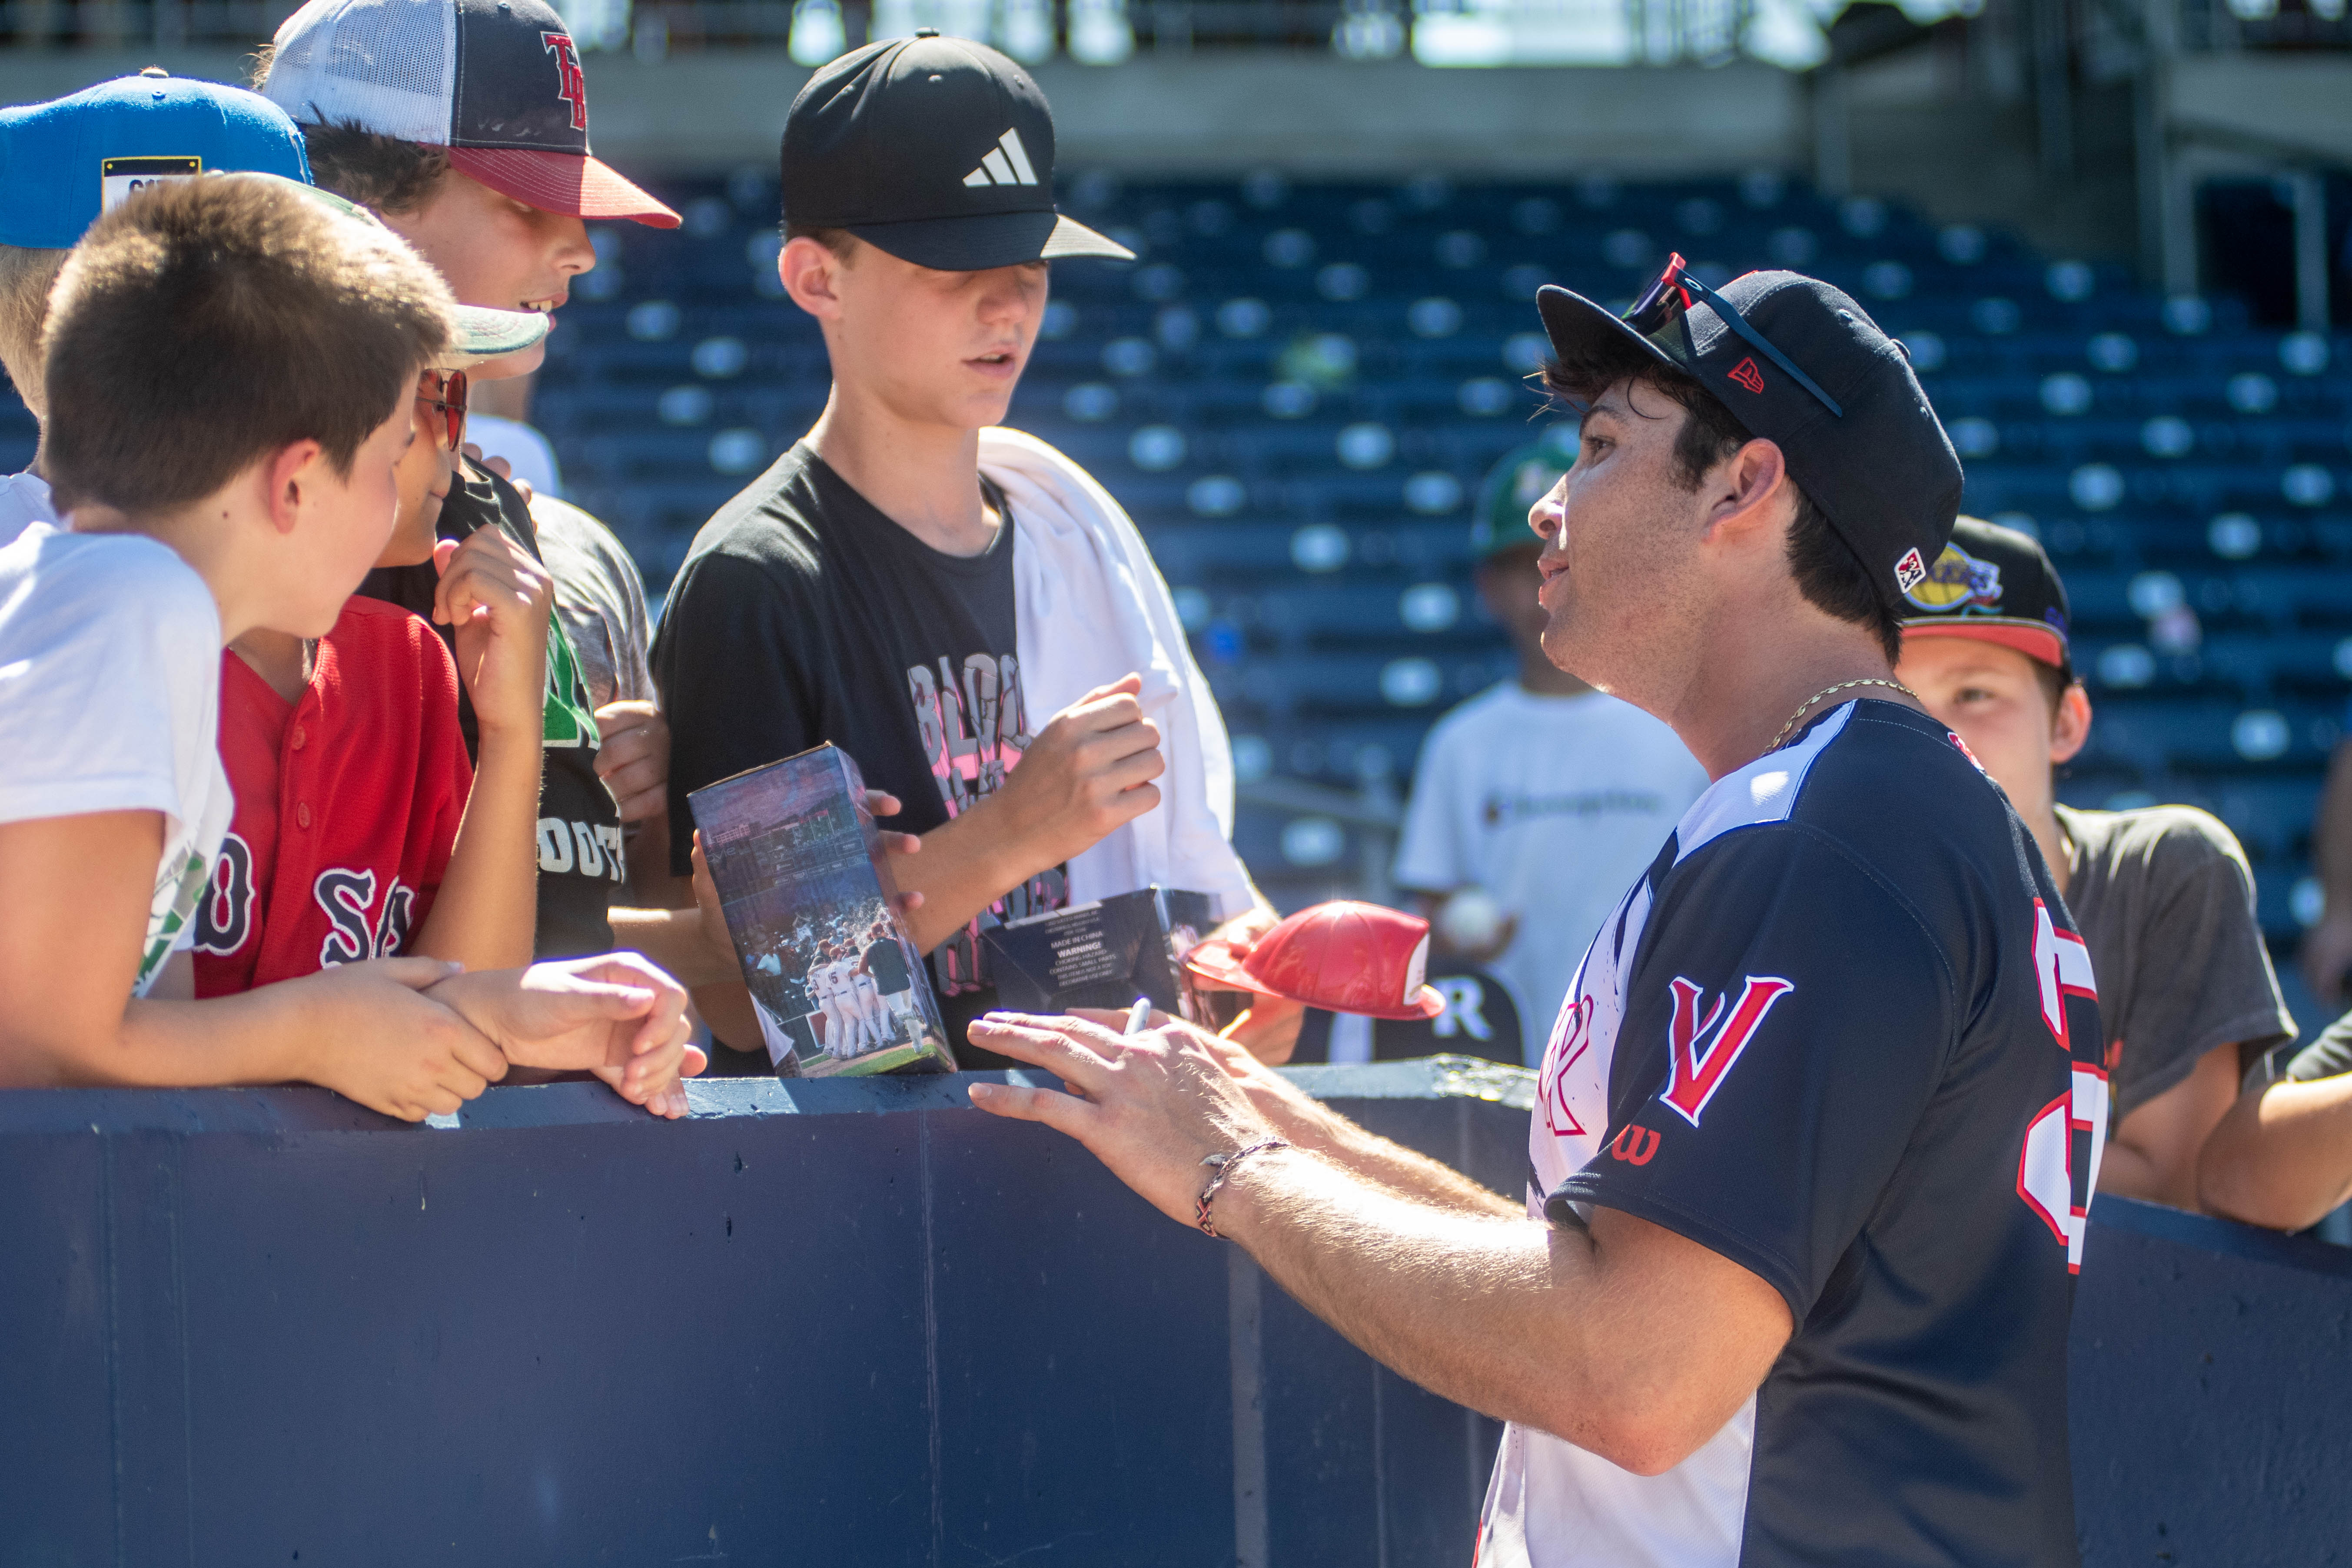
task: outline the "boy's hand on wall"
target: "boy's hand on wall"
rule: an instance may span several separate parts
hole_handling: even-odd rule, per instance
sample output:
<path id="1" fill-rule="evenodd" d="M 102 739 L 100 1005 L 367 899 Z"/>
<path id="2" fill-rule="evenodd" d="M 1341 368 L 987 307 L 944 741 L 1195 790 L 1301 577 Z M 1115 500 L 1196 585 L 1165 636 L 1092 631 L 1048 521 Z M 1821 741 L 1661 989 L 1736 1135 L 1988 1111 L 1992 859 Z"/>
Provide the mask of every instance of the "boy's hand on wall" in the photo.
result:
<path id="1" fill-rule="evenodd" d="M 333 1020 L 312 1032 L 320 1043 L 320 1058 L 303 1077 L 380 1112 L 414 1121 L 431 1114 L 449 1114 L 507 1074 L 508 1061 L 494 1040 L 431 992 L 451 981 L 456 964 L 422 958 L 393 958 L 330 967 L 302 982 L 322 1018 Z"/>
<path id="2" fill-rule="evenodd" d="M 436 595 L 434 620 L 456 626 L 457 664 L 483 733 L 528 734 L 535 739 L 542 733 L 546 678 L 546 647 L 553 603 L 552 576 L 501 529 L 486 526 L 461 542 L 441 541 L 435 549 L 435 563 L 441 575 Z"/>
<path id="3" fill-rule="evenodd" d="M 593 1072 L 629 1101 L 664 1117 L 684 1116 L 688 1108 L 680 1079 L 700 1073 L 708 1058 L 689 1043 L 686 990 L 664 971 L 635 953 L 615 954 L 535 964 L 527 969 L 455 976 L 432 991 L 495 1043 L 513 1066 Z"/>

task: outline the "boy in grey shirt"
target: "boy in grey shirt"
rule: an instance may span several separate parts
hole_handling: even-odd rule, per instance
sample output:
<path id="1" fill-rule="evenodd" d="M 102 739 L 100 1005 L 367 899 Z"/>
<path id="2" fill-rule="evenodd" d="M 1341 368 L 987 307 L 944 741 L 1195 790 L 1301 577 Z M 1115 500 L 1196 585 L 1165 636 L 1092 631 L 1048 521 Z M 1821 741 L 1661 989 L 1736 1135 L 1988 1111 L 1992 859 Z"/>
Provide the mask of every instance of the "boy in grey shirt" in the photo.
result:
<path id="1" fill-rule="evenodd" d="M 2191 806 L 2164 805 L 2118 812 L 2076 810 L 2055 803 L 2053 771 L 2081 751 L 2091 723 L 2090 703 L 2070 664 L 2065 588 L 2039 544 L 2024 533 L 1963 517 L 1942 555 L 1909 593 L 1899 677 L 1958 736 L 2003 790 L 2040 847 L 2091 952 L 2106 1044 L 2112 1121 L 2099 1190 L 2196 1209 L 2199 1150 L 2235 1100 L 2244 1067 L 2294 1033 L 2255 918 L 2253 879 L 2238 840 L 2221 822 Z"/>

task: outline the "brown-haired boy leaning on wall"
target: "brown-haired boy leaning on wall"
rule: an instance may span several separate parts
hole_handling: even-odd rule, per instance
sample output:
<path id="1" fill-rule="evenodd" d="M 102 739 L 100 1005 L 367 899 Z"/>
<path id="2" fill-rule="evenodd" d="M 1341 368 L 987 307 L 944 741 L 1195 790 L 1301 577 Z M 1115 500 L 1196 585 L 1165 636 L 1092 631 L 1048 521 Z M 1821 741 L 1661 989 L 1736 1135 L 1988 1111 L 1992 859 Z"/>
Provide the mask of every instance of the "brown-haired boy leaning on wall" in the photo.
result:
<path id="1" fill-rule="evenodd" d="M 232 808 L 215 746 L 220 647 L 256 626 L 308 637 L 325 634 L 391 533 L 417 375 L 449 342 L 452 302 L 440 280 L 392 234 L 328 210 L 304 186 L 258 174 L 186 180 L 140 195 L 100 220 L 63 266 L 52 300 L 46 356 L 47 466 L 74 532 L 35 523 L 0 558 L 0 1085 L 105 1083 L 176 1086 L 310 1080 L 410 1120 L 454 1109 L 514 1065 L 580 1068 L 616 1063 L 625 1094 L 674 1101 L 688 1053 L 680 989 L 653 966 L 625 956 L 471 975 L 429 959 L 368 961 L 215 1001 L 170 1000 L 159 984 L 173 950 L 184 948 Z"/>

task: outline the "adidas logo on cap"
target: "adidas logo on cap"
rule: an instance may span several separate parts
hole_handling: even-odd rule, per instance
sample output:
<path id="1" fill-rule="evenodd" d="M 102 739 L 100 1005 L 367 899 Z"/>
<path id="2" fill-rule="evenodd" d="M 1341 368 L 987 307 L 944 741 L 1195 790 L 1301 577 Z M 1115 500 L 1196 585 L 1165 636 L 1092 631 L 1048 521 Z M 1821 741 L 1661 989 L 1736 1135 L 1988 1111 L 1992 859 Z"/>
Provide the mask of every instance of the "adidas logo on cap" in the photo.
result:
<path id="1" fill-rule="evenodd" d="M 961 182 L 967 187 L 986 188 L 994 185 L 1035 185 L 1039 183 L 1016 130 L 1005 131 L 980 164 Z"/>

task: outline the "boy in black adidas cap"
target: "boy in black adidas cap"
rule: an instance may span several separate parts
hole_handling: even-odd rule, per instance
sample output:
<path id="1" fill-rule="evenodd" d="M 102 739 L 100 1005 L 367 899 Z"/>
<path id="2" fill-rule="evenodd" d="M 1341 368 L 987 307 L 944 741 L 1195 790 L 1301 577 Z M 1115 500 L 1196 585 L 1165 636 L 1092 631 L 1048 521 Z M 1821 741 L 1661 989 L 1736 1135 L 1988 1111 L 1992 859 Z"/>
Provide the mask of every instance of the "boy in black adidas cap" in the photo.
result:
<path id="1" fill-rule="evenodd" d="M 1527 1209 L 1357 1129 L 1183 1024 L 1126 1038 L 1087 1020 L 1009 1019 L 974 1027 L 991 1047 L 1050 1068 L 1085 1098 L 1010 1085 L 974 1085 L 977 1104 L 1070 1131 L 1170 1216 L 1236 1239 L 1297 1299 L 1424 1387 L 1509 1419 L 1475 1552 L 1479 1566 L 2074 1563 L 2064 1364 L 2073 1280 L 2106 1118 L 2091 967 L 2032 839 L 1957 741 L 1893 679 L 1903 598 L 1944 550 L 1962 489 L 1958 463 L 1902 353 L 1849 297 L 1790 272 L 1748 274 L 1715 290 L 1683 274 L 1678 258 L 1624 320 L 1556 287 L 1540 292 L 1554 393 L 1583 412 L 1578 461 L 1534 512 L 1553 662 L 1668 721 L 1714 778 L 1591 944 L 1552 1032 L 1537 1087 Z"/>
<path id="2" fill-rule="evenodd" d="M 279 27 L 254 83 L 301 127 L 316 183 L 369 208 L 436 267 L 462 303 L 544 311 L 564 304 L 572 279 L 596 265 L 583 219 L 624 219 L 672 228 L 678 216 L 591 153 L 585 79 L 566 24 L 540 0 L 310 0 Z M 463 464 L 440 515 L 442 537 L 461 539 L 495 521 L 552 570 L 558 600 L 550 636 L 538 857 L 537 952 L 542 958 L 603 951 L 618 942 L 655 958 L 688 982 L 728 974 L 699 933 L 697 911 L 612 907 L 630 876 L 628 849 L 641 827 L 659 831 L 668 735 L 653 704 L 614 698 L 650 684 L 618 666 L 634 659 L 642 670 L 643 589 L 617 543 L 595 519 L 559 502 L 534 507 L 499 474 Z M 428 614 L 438 585 L 430 567 L 373 573 L 362 592 Z M 536 357 L 514 356 L 499 371 L 515 376 L 537 368 Z M 475 728 L 470 707 L 462 715 L 470 746 Z"/>
<path id="3" fill-rule="evenodd" d="M 1066 457 L 1034 438 L 999 427 L 1043 319 L 1051 259 L 1130 255 L 1054 209 L 1054 121 L 1028 74 L 992 48 L 925 30 L 849 54 L 813 75 L 791 108 L 782 145 L 785 290 L 822 325 L 835 381 L 816 426 L 701 530 L 669 593 L 653 660 L 675 739 L 670 789 L 674 865 L 687 869 L 688 792 L 827 741 L 854 755 L 866 781 L 906 803 L 894 826 L 924 835 L 924 851 L 897 873 L 925 902 L 913 915 L 963 1061 L 976 1066 L 961 1026 L 994 994 L 978 935 L 981 926 L 1155 884 L 1211 893 L 1232 917 L 1256 905 L 1255 891 L 1229 844 L 1234 782 L 1224 730 L 1148 550 L 1116 500 Z M 721 1036 L 749 1047 L 761 1035 L 699 995 Z"/>
<path id="4" fill-rule="evenodd" d="M 2032 832 L 2087 945 L 2098 981 L 2111 1111 L 2101 1190 L 2196 1209 L 2200 1150 L 2236 1098 L 2243 1068 L 2296 1032 L 2275 980 L 2255 914 L 2253 879 L 2240 845 L 2225 825 L 2193 806 L 2162 805 L 2119 812 L 2078 810 L 2056 803 L 2053 774 L 2086 742 L 2091 705 L 2071 666 L 2068 605 L 2063 583 L 2038 542 L 2016 531 L 1964 517 L 1925 577 L 1907 591 L 1900 677 L 1969 747 Z"/>

